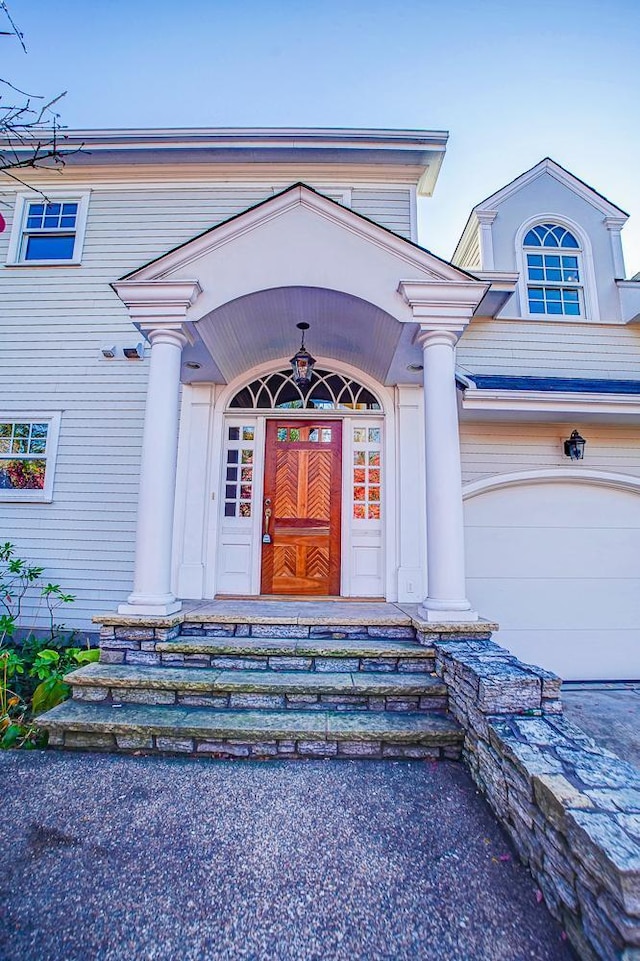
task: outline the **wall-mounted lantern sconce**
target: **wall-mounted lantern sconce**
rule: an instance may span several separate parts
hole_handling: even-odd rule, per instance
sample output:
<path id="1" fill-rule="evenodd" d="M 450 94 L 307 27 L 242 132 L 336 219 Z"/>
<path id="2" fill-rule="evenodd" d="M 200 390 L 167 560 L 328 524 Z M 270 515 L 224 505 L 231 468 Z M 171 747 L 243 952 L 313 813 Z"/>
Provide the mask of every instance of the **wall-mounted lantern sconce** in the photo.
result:
<path id="1" fill-rule="evenodd" d="M 569 438 L 564 441 L 564 455 L 574 460 L 584 459 L 584 451 L 586 442 L 584 438 L 579 434 L 577 430 L 573 430 Z"/>
<path id="2" fill-rule="evenodd" d="M 306 350 L 304 341 L 305 331 L 309 329 L 309 324 L 301 322 L 296 325 L 298 329 L 302 331 L 302 338 L 300 348 L 290 361 L 292 368 L 292 376 L 295 383 L 303 390 L 309 387 L 312 378 L 314 366 L 316 362 L 310 353 Z"/>

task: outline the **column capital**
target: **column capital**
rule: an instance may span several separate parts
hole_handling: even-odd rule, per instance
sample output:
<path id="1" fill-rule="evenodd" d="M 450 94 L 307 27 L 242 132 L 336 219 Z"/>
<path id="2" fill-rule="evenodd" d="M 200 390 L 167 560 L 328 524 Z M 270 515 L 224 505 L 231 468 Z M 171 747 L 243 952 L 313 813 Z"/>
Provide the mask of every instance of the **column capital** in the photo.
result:
<path id="1" fill-rule="evenodd" d="M 188 344 L 194 344 L 194 338 L 187 326 L 185 321 L 168 321 L 157 320 L 153 321 L 138 322 L 137 326 L 147 339 L 152 347 L 156 344 L 167 344 L 182 349 Z"/>
<path id="2" fill-rule="evenodd" d="M 480 225 L 492 225 L 498 214 L 497 210 L 486 210 L 476 210 L 475 215 L 477 220 Z"/>
<path id="3" fill-rule="evenodd" d="M 621 231 L 628 219 L 627 215 L 618 217 L 612 216 L 608 216 L 604 218 L 604 223 L 607 229 L 611 231 Z"/>
<path id="4" fill-rule="evenodd" d="M 414 342 L 423 348 L 423 350 L 427 347 L 437 344 L 453 347 L 455 346 L 462 332 L 462 328 L 458 329 L 451 329 L 449 326 L 441 328 L 435 328 L 431 326 L 421 326 L 414 338 Z"/>

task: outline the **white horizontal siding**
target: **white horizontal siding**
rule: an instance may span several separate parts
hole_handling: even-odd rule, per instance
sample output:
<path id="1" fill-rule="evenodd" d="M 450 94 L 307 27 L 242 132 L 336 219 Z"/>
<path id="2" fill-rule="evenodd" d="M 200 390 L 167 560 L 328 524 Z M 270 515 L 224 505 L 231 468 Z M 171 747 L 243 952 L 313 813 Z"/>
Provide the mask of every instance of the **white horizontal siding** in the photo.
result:
<path id="1" fill-rule="evenodd" d="M 567 377 L 590 377 L 610 379 L 638 379 L 640 371 L 640 326 L 489 320 L 477 319 L 466 330 L 457 347 L 457 363 L 471 373 L 489 373 Z"/>
<path id="2" fill-rule="evenodd" d="M 357 189 L 352 190 L 352 201 L 351 206 L 354 211 L 363 215 L 402 236 L 411 239 L 411 216 L 410 212 L 411 196 L 409 190 L 401 189 L 384 189 L 380 188 L 371 190 Z"/>
<path id="3" fill-rule="evenodd" d="M 640 476 L 640 434 L 637 429 L 620 427 L 579 423 L 580 431 L 587 441 L 584 459 L 578 463 L 571 462 L 563 453 L 563 443 L 577 423 L 557 424 L 530 424 L 522 423 L 495 424 L 461 423 L 460 431 L 463 483 L 468 484 L 494 475 L 522 471 L 565 468 L 572 463 L 578 475 L 580 468 Z"/>

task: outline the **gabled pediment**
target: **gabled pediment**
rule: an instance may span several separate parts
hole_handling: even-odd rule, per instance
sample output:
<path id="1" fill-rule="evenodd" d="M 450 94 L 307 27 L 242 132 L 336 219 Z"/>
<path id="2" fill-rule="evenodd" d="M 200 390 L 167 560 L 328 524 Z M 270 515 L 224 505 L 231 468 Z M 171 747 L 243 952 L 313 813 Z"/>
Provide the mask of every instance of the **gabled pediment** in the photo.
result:
<path id="1" fill-rule="evenodd" d="M 419 326 L 464 328 L 490 286 L 414 244 L 302 184 L 297 184 L 188 241 L 112 285 L 129 309 L 135 322 L 145 331 L 161 317 L 179 315 L 191 340 L 189 360 L 197 364 L 203 381 L 228 382 L 248 368 L 282 358 L 292 347 L 292 336 L 300 319 L 312 323 L 313 349 L 323 356 L 355 366 L 382 382 L 401 383 L 419 375 L 421 349 L 414 339 Z"/>
<path id="2" fill-rule="evenodd" d="M 553 160 L 547 157 L 493 194 L 474 206 L 473 211 L 477 213 L 489 209 L 493 210 L 525 186 L 530 184 L 541 177 L 549 176 L 565 186 L 608 217 L 627 218 L 628 214 L 610 201 L 592 187 Z"/>
<path id="3" fill-rule="evenodd" d="M 298 183 L 199 235 L 122 278 L 126 281 L 147 282 L 197 277 L 204 292 L 198 303 L 198 312 L 201 316 L 224 303 L 257 290 L 292 285 L 319 286 L 373 299 L 382 309 L 388 309 L 392 300 L 401 306 L 397 290 L 399 279 L 429 280 L 439 282 L 472 282 L 474 278 L 428 251 L 315 191 L 304 184 Z M 375 288 L 383 283 L 386 293 L 375 298 Z"/>

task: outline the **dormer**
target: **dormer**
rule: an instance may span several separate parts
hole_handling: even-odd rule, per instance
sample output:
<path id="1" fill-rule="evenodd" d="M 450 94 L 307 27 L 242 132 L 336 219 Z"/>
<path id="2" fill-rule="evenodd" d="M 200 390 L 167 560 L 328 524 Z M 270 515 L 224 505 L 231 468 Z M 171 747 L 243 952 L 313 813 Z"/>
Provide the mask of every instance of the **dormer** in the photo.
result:
<path id="1" fill-rule="evenodd" d="M 492 272 L 518 274 L 517 291 L 499 314 L 501 319 L 522 319 L 540 322 L 565 322 L 626 323 L 636 312 L 627 300 L 636 299 L 636 290 L 628 292 L 620 233 L 629 215 L 548 157 L 474 207 L 455 251 L 452 261 L 455 265 L 483 276 Z"/>

